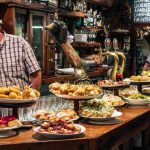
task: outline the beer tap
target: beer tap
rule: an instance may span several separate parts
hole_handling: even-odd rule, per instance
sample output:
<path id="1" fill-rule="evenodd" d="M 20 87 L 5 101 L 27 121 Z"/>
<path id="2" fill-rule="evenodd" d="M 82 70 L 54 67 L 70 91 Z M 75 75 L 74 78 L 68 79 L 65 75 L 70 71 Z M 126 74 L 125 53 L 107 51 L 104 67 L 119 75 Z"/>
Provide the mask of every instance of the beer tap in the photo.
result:
<path id="1" fill-rule="evenodd" d="M 116 53 L 111 51 L 110 52 L 111 46 L 111 42 L 110 38 L 106 38 L 104 43 L 105 47 L 105 52 L 102 52 L 102 48 L 100 48 L 99 54 L 102 54 L 100 55 L 105 56 L 109 59 L 110 56 L 112 56 L 114 60 L 114 62 L 110 76 L 110 79 L 114 81 L 116 81 L 116 77 L 118 66 L 119 59 Z"/>
<path id="2" fill-rule="evenodd" d="M 117 38 L 114 38 L 113 41 L 113 48 L 115 52 L 118 56 L 120 59 L 121 57 L 121 62 L 120 66 L 118 70 L 118 74 L 122 76 L 121 78 L 123 78 L 123 74 L 126 62 L 126 57 L 123 52 L 117 51 L 119 49 L 118 45 L 118 41 Z"/>

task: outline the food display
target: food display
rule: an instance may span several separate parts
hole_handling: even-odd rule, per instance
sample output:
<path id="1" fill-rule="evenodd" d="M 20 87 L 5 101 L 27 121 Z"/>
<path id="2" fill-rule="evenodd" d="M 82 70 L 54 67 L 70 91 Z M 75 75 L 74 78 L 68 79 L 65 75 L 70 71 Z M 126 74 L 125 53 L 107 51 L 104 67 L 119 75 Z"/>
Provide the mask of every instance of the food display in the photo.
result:
<path id="1" fill-rule="evenodd" d="M 106 101 L 106 103 L 108 103 L 113 106 L 121 106 L 125 104 L 125 103 L 122 99 L 121 97 L 113 95 L 104 95 L 102 99 L 102 101 Z"/>
<path id="2" fill-rule="evenodd" d="M 124 99 L 129 103 L 127 104 L 134 105 L 147 105 L 149 103 L 150 97 L 147 96 L 140 93 L 136 93 L 136 94 L 129 95 L 128 97 L 123 97 L 123 99 Z"/>
<path id="3" fill-rule="evenodd" d="M 75 120 L 79 118 L 79 117 L 76 112 L 72 109 L 63 109 L 56 114 L 58 117 L 68 118 L 69 120 L 72 119 L 70 120 Z"/>
<path id="4" fill-rule="evenodd" d="M 95 99 L 87 101 L 83 103 L 82 102 L 82 106 L 80 112 L 81 116 L 88 117 L 92 117 L 90 118 L 95 117 L 102 118 L 111 117 L 113 113 L 115 110 L 115 108 L 111 105 L 109 105 L 111 104 L 106 102 L 106 101 L 98 99 Z"/>
<path id="5" fill-rule="evenodd" d="M 0 117 L 0 129 L 10 128 L 15 127 L 21 126 L 22 124 L 16 117 L 12 116 L 7 116 L 5 117 Z"/>
<path id="6" fill-rule="evenodd" d="M 77 125 L 76 127 L 73 122 L 68 120 L 66 120 L 62 118 L 56 116 L 52 116 L 50 120 L 47 122 L 43 122 L 45 123 L 41 124 L 40 128 L 37 130 L 40 132 L 48 133 L 53 134 L 76 134 L 81 132 L 81 127 L 80 129 Z"/>
<path id="7" fill-rule="evenodd" d="M 143 95 L 144 93 L 149 95 L 150 93 L 150 87 L 143 87 L 142 91 Z"/>
<path id="8" fill-rule="evenodd" d="M 119 91 L 119 95 L 122 97 L 127 97 L 131 95 L 139 93 L 140 92 L 136 89 L 138 88 L 132 87 L 128 88 L 127 88 Z"/>
<path id="9" fill-rule="evenodd" d="M 140 93 L 136 93 L 136 94 L 129 95 L 128 98 L 133 99 L 141 99 L 145 100 L 149 98 L 149 97 Z"/>
<path id="10" fill-rule="evenodd" d="M 146 76 L 138 75 L 136 76 L 134 75 L 130 77 L 130 80 L 133 81 L 150 81 L 150 77 Z"/>
<path id="11" fill-rule="evenodd" d="M 66 120 L 75 120 L 79 118 L 79 117 L 76 112 L 72 109 L 63 109 L 60 111 L 56 112 L 52 111 L 48 111 L 40 110 L 38 111 L 34 114 L 33 115 L 36 119 L 41 120 L 50 120 L 52 116 L 57 116 Z"/>
<path id="12" fill-rule="evenodd" d="M 24 86 L 24 88 L 22 92 L 19 86 L 11 86 L 9 87 L 0 87 L 0 98 L 9 99 L 16 99 L 20 100 L 27 99 L 35 99 L 39 97 L 40 95 L 40 94 L 37 90 L 33 89 L 28 86 Z"/>
<path id="13" fill-rule="evenodd" d="M 35 119 L 44 120 L 48 120 L 52 117 L 50 116 L 54 116 L 57 114 L 53 111 L 39 110 L 33 114 L 33 117 L 37 118 Z"/>
<path id="14" fill-rule="evenodd" d="M 141 75 L 146 76 L 150 76 L 150 70 L 146 71 L 142 71 Z"/>
<path id="15" fill-rule="evenodd" d="M 106 87 L 109 86 L 107 87 L 112 86 L 116 86 L 127 85 L 128 83 L 124 81 L 121 81 L 115 82 L 111 80 L 99 80 L 97 83 L 97 85 L 102 86 L 103 87 L 104 86 Z"/>
<path id="16" fill-rule="evenodd" d="M 49 86 L 50 91 L 53 93 L 57 95 L 58 94 L 73 96 L 91 96 L 98 95 L 102 93 L 101 89 L 96 85 L 92 84 L 78 84 L 78 85 L 66 83 L 63 84 L 56 82 L 54 83 L 53 83 L 50 85 Z"/>

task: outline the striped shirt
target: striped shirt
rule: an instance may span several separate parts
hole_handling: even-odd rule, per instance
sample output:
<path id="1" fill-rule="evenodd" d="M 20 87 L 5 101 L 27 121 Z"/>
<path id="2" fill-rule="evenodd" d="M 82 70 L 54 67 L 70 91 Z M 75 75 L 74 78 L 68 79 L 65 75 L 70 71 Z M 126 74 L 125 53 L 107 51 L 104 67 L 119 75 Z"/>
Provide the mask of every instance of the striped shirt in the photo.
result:
<path id="1" fill-rule="evenodd" d="M 22 87 L 25 85 L 27 85 L 31 84 L 30 74 L 31 74 L 39 70 L 40 70 L 40 68 L 35 56 L 35 55 L 31 47 L 28 42 L 21 37 L 19 37 L 14 35 L 6 34 L 4 31 L 4 37 L 0 44 L 0 86 L 19 85 Z"/>

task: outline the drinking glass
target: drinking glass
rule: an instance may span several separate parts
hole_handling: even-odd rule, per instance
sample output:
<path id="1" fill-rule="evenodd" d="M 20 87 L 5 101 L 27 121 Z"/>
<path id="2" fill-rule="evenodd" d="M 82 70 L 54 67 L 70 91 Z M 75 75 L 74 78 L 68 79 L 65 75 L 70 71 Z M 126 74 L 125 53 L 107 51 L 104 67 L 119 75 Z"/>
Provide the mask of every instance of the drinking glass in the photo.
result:
<path id="1" fill-rule="evenodd" d="M 0 108 L 0 116 L 4 117 L 5 116 L 11 116 L 12 114 L 12 109 L 8 108 Z"/>

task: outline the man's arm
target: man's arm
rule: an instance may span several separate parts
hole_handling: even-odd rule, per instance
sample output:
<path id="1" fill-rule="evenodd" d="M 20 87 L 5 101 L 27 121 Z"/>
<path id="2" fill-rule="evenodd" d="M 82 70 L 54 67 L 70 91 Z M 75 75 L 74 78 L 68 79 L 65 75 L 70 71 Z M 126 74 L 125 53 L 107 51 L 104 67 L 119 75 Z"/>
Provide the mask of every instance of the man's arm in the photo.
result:
<path id="1" fill-rule="evenodd" d="M 143 71 L 147 71 L 150 65 L 148 62 L 146 62 L 143 68 Z"/>
<path id="2" fill-rule="evenodd" d="M 37 71 L 33 73 L 30 75 L 31 79 L 31 82 L 32 86 L 31 86 L 33 89 L 40 90 L 41 82 L 41 78 L 42 74 L 41 76 L 41 70 L 40 70 L 38 71 Z"/>

